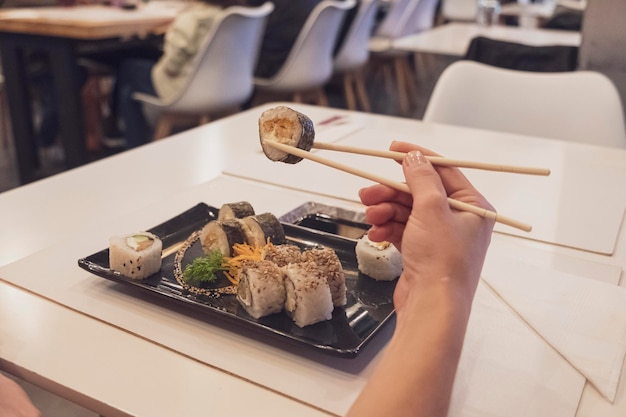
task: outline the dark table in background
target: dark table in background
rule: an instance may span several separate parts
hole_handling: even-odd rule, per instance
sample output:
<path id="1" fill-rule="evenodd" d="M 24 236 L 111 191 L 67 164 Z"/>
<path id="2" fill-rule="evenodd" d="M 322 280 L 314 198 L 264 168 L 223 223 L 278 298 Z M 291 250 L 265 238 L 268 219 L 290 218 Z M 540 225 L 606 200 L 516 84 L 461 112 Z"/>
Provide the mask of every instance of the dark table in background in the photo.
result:
<path id="1" fill-rule="evenodd" d="M 54 7 L 0 10 L 0 50 L 12 125 L 20 182 L 24 184 L 36 180 L 39 163 L 26 70 L 26 54 L 29 49 L 45 50 L 48 54 L 52 79 L 58 100 L 60 132 L 67 168 L 77 167 L 87 162 L 87 155 L 83 114 L 79 88 L 75 85 L 80 76 L 78 60 L 79 53 L 121 49 L 163 34 L 180 9 L 168 7 L 164 1 L 164 6 L 146 7 L 130 10 L 101 6 Z"/>

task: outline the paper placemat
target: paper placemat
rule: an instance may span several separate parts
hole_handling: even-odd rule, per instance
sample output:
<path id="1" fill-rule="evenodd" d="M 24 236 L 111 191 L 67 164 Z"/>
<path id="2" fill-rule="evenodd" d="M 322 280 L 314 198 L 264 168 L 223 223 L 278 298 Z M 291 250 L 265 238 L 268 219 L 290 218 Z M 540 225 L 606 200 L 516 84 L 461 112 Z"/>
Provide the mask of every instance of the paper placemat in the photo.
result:
<path id="1" fill-rule="evenodd" d="M 608 401 L 614 401 L 626 353 L 626 289 L 576 275 L 518 261 L 514 257 L 499 257 L 488 260 L 483 271 L 483 278 L 521 318 L 589 380 Z"/>
<path id="2" fill-rule="evenodd" d="M 477 290 L 453 389 L 448 417 L 516 417 L 545 416 L 574 417 L 585 385 L 585 378 L 520 320 L 518 316 L 484 283 L 480 283 Z"/>

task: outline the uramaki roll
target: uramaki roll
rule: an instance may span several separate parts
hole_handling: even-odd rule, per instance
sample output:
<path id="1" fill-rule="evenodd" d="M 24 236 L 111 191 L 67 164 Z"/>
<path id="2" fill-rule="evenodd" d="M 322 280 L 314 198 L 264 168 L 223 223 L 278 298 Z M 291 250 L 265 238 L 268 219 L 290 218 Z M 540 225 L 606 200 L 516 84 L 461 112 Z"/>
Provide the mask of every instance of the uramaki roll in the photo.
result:
<path id="1" fill-rule="evenodd" d="M 238 278 L 239 282 L 237 288 L 237 299 L 244 308 L 248 314 L 257 319 L 264 316 L 282 311 L 285 300 L 284 273 L 281 268 L 269 261 L 258 260 L 260 261 L 247 260 L 243 262 Z"/>
<path id="2" fill-rule="evenodd" d="M 302 261 L 302 254 L 300 249 L 298 246 L 291 244 L 283 244 L 281 245 L 272 245 L 264 247 L 262 251 L 262 259 L 270 261 L 281 267 L 283 267 L 293 263 L 298 263 Z"/>
<path id="3" fill-rule="evenodd" d="M 110 269 L 118 272 L 128 278 L 139 280 L 147 277 L 159 271 L 161 267 L 162 259 L 162 242 L 158 236 L 148 232 L 138 232 L 128 235 L 111 237 L 109 244 L 109 264 Z"/>
<path id="4" fill-rule="evenodd" d="M 322 273 L 326 277 L 331 293 L 333 304 L 336 306 L 344 306 L 347 302 L 347 291 L 345 279 L 345 274 L 341 262 L 336 253 L 333 249 L 326 247 L 322 247 L 303 251 L 302 258 L 306 260 L 315 262 Z"/>
<path id="5" fill-rule="evenodd" d="M 402 255 L 391 242 L 375 242 L 370 240 L 367 233 L 357 241 L 355 250 L 357 261 L 359 271 L 364 274 L 374 279 L 381 281 L 391 281 L 399 277 L 403 270 Z"/>
<path id="6" fill-rule="evenodd" d="M 284 307 L 286 312 L 293 320 L 297 326 L 302 327 L 332 318 L 332 313 L 334 308 L 328 283 L 326 279 L 318 267 L 314 262 L 304 262 L 296 264 L 292 263 L 283 268 L 285 272 L 285 279 L 286 299 Z"/>

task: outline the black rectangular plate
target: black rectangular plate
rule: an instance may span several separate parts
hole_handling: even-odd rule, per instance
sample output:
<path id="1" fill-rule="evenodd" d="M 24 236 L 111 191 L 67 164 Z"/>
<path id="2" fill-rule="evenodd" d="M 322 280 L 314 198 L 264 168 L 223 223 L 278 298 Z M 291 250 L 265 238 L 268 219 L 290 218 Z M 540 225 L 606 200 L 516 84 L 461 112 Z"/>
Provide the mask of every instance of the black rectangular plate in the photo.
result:
<path id="1" fill-rule="evenodd" d="M 202 228 L 209 221 L 216 219 L 219 209 L 200 203 L 181 214 L 149 230 L 162 239 L 164 256 L 160 272 L 142 280 L 130 280 L 109 269 L 109 252 L 108 248 L 78 260 L 80 267 L 100 277 L 160 295 L 166 307 L 169 303 L 179 303 L 197 308 L 201 312 L 217 319 L 234 320 L 241 325 L 234 329 L 257 330 L 285 341 L 344 357 L 354 357 L 394 314 L 392 297 L 396 282 L 379 282 L 359 273 L 355 253 L 355 240 L 287 223 L 282 223 L 289 243 L 293 243 L 305 248 L 321 245 L 334 249 L 341 261 L 346 275 L 347 305 L 335 308 L 331 320 L 300 328 L 283 312 L 256 319 L 249 316 L 239 304 L 234 295 L 223 295 L 218 298 L 192 294 L 181 287 L 176 280 L 173 272 L 175 251 L 167 250 L 176 247 L 187 239 L 191 233 Z"/>

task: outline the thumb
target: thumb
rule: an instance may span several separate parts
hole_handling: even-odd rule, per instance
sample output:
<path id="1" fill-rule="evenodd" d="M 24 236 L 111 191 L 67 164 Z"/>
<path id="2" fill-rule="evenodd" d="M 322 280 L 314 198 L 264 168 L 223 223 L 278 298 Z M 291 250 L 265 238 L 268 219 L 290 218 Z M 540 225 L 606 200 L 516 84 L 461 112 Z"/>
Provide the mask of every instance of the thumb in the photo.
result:
<path id="1" fill-rule="evenodd" d="M 405 179 L 412 195 L 414 208 L 419 207 L 425 208 L 424 205 L 433 203 L 432 197 L 436 200 L 440 200 L 447 205 L 446 192 L 439 175 L 430 162 L 419 150 L 414 150 L 407 153 L 402 163 Z"/>

